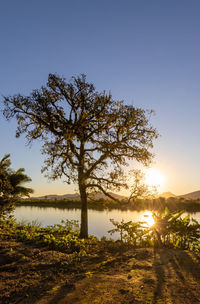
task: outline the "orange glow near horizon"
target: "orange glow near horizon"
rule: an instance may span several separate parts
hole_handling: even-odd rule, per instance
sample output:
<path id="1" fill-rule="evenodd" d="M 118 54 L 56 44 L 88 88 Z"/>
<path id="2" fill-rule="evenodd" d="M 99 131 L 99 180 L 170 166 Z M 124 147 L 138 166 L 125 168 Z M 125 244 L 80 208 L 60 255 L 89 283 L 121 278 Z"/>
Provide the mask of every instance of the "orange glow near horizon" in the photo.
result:
<path id="1" fill-rule="evenodd" d="M 164 175 L 163 177 L 162 173 L 157 170 L 153 169 L 148 169 L 150 170 L 147 170 L 145 178 L 145 183 L 150 187 L 157 187 L 158 189 L 163 186 L 164 182 Z"/>

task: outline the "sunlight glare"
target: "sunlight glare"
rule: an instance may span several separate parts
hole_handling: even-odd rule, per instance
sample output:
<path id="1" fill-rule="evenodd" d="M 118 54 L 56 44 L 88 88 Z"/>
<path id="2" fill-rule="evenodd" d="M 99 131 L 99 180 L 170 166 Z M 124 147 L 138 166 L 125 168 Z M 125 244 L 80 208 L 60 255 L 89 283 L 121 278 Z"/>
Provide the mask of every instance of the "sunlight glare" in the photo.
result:
<path id="1" fill-rule="evenodd" d="M 146 174 L 145 181 L 145 183 L 149 186 L 155 187 L 159 187 L 163 184 L 164 178 L 162 174 L 158 171 L 153 169 L 149 169 Z"/>
<path id="2" fill-rule="evenodd" d="M 146 225 L 144 226 L 151 227 L 155 224 L 153 223 L 155 223 L 153 217 L 152 218 L 152 213 L 151 211 L 147 211 L 143 216 L 142 221 L 145 222 Z"/>

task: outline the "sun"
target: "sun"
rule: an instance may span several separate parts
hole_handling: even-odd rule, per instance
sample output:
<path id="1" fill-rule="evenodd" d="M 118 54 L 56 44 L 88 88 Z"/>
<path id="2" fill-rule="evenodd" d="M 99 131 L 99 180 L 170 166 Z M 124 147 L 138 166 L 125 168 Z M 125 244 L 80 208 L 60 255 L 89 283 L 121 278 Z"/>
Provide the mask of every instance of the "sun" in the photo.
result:
<path id="1" fill-rule="evenodd" d="M 157 170 L 153 169 L 149 169 L 146 174 L 145 178 L 145 182 L 148 186 L 153 187 L 159 187 L 163 185 L 164 180 L 164 176 Z"/>

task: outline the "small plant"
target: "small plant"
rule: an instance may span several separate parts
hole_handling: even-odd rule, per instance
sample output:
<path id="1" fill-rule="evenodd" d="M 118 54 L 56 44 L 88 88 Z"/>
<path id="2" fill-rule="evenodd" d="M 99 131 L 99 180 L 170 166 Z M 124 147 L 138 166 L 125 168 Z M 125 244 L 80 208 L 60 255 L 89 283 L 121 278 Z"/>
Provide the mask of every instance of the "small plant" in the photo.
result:
<path id="1" fill-rule="evenodd" d="M 118 222 L 113 219 L 110 219 L 110 221 L 116 228 L 110 230 L 107 232 L 111 234 L 111 235 L 117 232 L 118 233 L 120 234 L 120 239 L 122 242 L 126 240 L 128 235 L 127 230 L 129 226 L 132 222 L 131 221 L 127 222 L 124 222 L 123 218 L 121 222 Z"/>
<path id="2" fill-rule="evenodd" d="M 110 219 L 111 223 L 117 228 L 112 229 L 107 232 L 111 234 L 118 233 L 120 234 L 120 241 L 123 242 L 129 243 L 135 245 L 137 245 L 141 240 L 143 236 L 146 232 L 143 227 L 144 222 L 133 223 L 132 221 L 126 222 L 124 222 L 123 218 L 121 222 L 114 221 L 113 219 Z"/>

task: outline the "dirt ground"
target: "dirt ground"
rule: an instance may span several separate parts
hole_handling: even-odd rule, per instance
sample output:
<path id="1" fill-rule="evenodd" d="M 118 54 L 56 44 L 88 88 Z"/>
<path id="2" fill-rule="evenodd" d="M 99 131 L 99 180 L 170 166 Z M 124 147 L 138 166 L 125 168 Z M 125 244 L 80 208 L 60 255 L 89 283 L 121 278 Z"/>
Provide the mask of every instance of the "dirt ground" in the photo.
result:
<path id="1" fill-rule="evenodd" d="M 45 249 L 39 249 L 19 242 L 1 241 L 0 246 L 0 304 L 7 304 L 98 304 L 160 304 L 164 303 L 169 304 L 195 304 L 200 303 L 200 254 L 194 253 L 187 251 L 165 249 L 159 250 L 142 248 L 123 251 L 119 250 L 114 252 L 106 248 L 101 251 L 97 257 L 93 258 L 86 257 L 79 261 L 74 259 L 73 255 L 67 254 Z"/>

